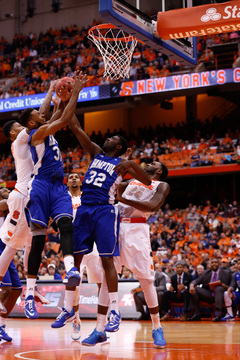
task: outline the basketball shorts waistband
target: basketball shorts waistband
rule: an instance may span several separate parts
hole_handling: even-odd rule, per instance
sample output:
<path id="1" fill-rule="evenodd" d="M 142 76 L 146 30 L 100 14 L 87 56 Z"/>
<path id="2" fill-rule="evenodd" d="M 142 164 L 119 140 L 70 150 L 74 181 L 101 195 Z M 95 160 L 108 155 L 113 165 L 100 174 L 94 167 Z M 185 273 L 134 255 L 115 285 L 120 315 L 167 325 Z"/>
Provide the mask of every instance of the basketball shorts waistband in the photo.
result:
<path id="1" fill-rule="evenodd" d="M 131 218 L 120 217 L 120 222 L 123 223 L 147 223 L 146 218 L 144 217 L 131 217 L 133 218 L 129 217 Z"/>

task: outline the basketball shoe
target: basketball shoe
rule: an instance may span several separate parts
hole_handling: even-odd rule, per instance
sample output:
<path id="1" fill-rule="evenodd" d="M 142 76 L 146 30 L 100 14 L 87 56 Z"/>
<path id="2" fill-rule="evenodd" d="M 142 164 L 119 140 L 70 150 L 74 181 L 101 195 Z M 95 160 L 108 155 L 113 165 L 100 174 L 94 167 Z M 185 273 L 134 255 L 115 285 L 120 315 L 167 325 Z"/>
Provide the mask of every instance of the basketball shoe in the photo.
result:
<path id="1" fill-rule="evenodd" d="M 223 316 L 221 320 L 224 321 L 230 321 L 228 320 L 233 321 L 235 320 L 235 319 L 233 315 L 231 317 L 231 315 L 227 313 L 224 317 Z"/>
<path id="2" fill-rule="evenodd" d="M 105 329 L 105 331 L 110 332 L 115 332 L 119 330 L 119 328 L 121 320 L 121 316 L 120 311 L 118 315 L 115 311 L 116 310 L 111 310 L 110 313 L 109 321 L 106 326 Z"/>
<path id="3" fill-rule="evenodd" d="M 72 267 L 66 274 L 65 278 L 63 280 L 63 284 L 70 287 L 78 286 L 80 282 L 80 275 L 76 267 Z"/>
<path id="4" fill-rule="evenodd" d="M 12 340 L 12 339 L 5 331 L 5 327 L 7 326 L 3 325 L 1 326 L 0 327 L 0 340 L 4 340 L 8 342 L 11 342 Z"/>
<path id="5" fill-rule="evenodd" d="M 54 328 L 59 328 L 63 327 L 66 323 L 71 321 L 75 319 L 75 315 L 76 317 L 73 307 L 71 312 L 69 312 L 64 308 L 62 308 L 62 311 L 56 319 L 54 323 L 51 324 L 51 327 Z"/>
<path id="6" fill-rule="evenodd" d="M 34 294 L 34 298 L 35 302 L 39 303 L 43 305 L 48 305 L 52 303 L 37 290 L 37 287 L 35 287 Z M 23 298 L 25 298 L 26 294 L 26 289 L 23 294 Z"/>
<path id="7" fill-rule="evenodd" d="M 82 345 L 89 346 L 94 346 L 98 343 L 103 343 L 107 341 L 107 339 L 106 332 L 98 332 L 95 328 L 94 330 L 87 338 L 82 341 Z"/>
<path id="8" fill-rule="evenodd" d="M 166 344 L 166 340 L 164 338 L 164 333 L 162 328 L 160 327 L 156 330 L 152 330 L 152 337 L 154 340 L 154 346 L 158 348 L 164 348 Z"/>
<path id="9" fill-rule="evenodd" d="M 35 306 L 35 301 L 33 296 L 31 295 L 30 295 L 26 298 L 25 299 L 25 314 L 27 318 L 32 319 L 37 319 L 39 316 Z"/>
<path id="10" fill-rule="evenodd" d="M 76 318 L 72 323 L 72 329 L 71 338 L 74 340 L 79 340 L 80 338 L 80 328 L 81 330 L 80 322 L 79 324 Z"/>

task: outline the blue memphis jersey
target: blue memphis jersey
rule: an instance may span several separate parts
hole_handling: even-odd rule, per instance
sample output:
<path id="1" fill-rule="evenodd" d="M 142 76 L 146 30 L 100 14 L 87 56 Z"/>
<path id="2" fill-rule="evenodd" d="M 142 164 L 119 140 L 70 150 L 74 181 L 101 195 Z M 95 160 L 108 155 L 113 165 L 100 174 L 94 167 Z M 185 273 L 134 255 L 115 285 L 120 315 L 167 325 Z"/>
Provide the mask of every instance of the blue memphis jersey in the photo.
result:
<path id="1" fill-rule="evenodd" d="M 86 173 L 82 185 L 81 204 L 114 204 L 115 197 L 115 193 L 118 186 L 122 180 L 122 176 L 118 176 L 115 170 L 114 171 L 115 166 L 119 164 L 121 158 L 117 157 L 109 157 L 103 154 L 98 154 L 93 160 L 90 165 Z"/>
<path id="2" fill-rule="evenodd" d="M 30 131 L 30 134 L 28 144 L 29 144 L 32 157 L 34 163 L 34 167 L 33 174 L 36 179 L 43 179 L 47 181 L 53 181 L 51 182 L 59 181 L 63 181 L 64 176 L 63 167 L 63 163 L 60 150 L 58 144 L 53 135 L 47 136 L 44 142 L 38 145 L 34 146 L 31 145 L 31 139 L 33 135 L 37 129 L 35 129 Z"/>
<path id="3" fill-rule="evenodd" d="M 234 276 L 235 281 L 239 290 L 240 290 L 240 272 L 237 272 Z"/>

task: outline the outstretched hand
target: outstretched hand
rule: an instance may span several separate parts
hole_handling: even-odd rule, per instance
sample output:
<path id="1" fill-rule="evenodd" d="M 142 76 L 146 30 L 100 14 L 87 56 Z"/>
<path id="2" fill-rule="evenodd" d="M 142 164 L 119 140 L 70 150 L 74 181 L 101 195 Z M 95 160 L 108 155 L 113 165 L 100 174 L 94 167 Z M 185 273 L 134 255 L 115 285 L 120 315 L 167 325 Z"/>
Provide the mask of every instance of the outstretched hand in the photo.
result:
<path id="1" fill-rule="evenodd" d="M 87 83 L 88 79 L 87 75 L 82 73 L 82 72 L 77 71 L 74 73 L 73 80 L 74 78 L 73 90 L 78 91 L 76 92 L 80 92 L 83 89 L 85 84 Z"/>
<path id="2" fill-rule="evenodd" d="M 123 159 L 122 158 L 120 162 L 114 169 L 118 175 L 124 176 L 126 172 L 127 172 L 130 167 L 131 169 L 131 161 L 129 160 Z"/>

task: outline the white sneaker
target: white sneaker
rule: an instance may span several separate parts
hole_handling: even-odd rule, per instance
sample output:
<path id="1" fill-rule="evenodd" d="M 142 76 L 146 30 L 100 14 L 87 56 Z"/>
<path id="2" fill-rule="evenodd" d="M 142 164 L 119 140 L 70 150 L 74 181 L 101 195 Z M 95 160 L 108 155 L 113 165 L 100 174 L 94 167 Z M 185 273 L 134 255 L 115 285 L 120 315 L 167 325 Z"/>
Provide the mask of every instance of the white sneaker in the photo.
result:
<path id="1" fill-rule="evenodd" d="M 74 340 L 79 340 L 80 338 L 80 328 L 81 330 L 80 322 L 79 324 L 76 318 L 72 323 L 72 329 L 71 338 Z"/>

